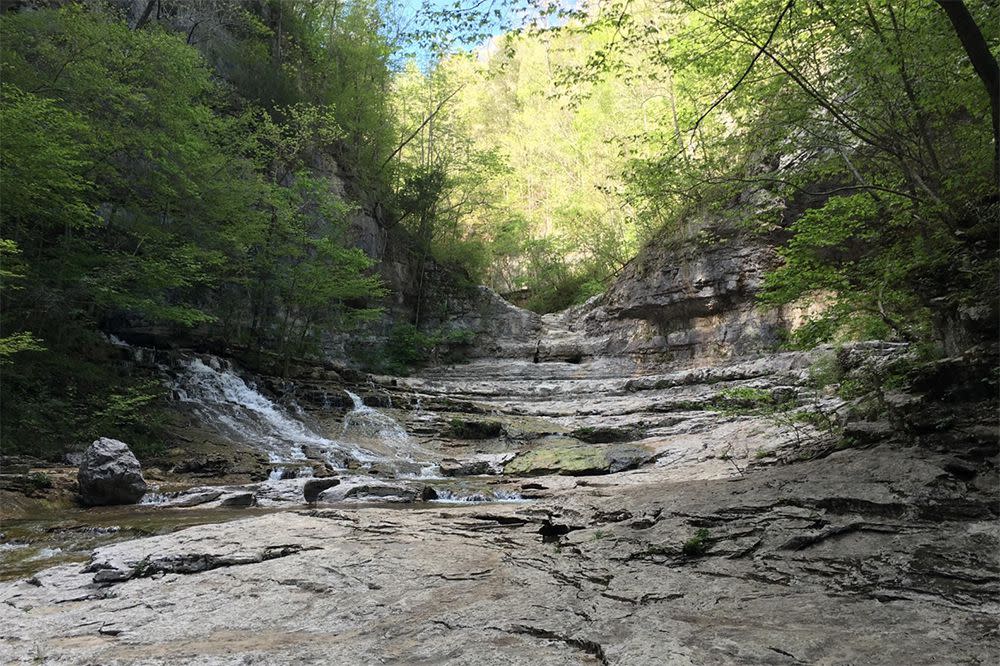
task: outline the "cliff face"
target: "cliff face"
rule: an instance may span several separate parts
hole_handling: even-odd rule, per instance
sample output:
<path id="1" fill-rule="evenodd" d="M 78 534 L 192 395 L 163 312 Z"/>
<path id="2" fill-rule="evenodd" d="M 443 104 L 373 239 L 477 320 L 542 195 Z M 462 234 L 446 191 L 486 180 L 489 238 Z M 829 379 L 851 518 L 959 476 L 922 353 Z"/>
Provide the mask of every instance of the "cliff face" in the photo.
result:
<path id="1" fill-rule="evenodd" d="M 777 266 L 779 260 L 772 246 L 746 235 L 734 234 L 729 237 L 706 242 L 703 235 L 671 243 L 654 244 L 646 248 L 623 272 L 620 278 L 590 308 L 580 312 L 572 327 L 603 340 L 591 353 L 611 355 L 657 355 L 668 361 L 682 361 L 697 358 L 725 358 L 775 347 L 784 326 L 780 311 L 760 306 L 756 300 L 767 272 Z"/>
<path id="2" fill-rule="evenodd" d="M 757 301 L 766 274 L 781 261 L 772 243 L 745 233 L 705 231 L 697 236 L 651 243 L 628 265 L 606 292 L 564 312 L 541 317 L 535 326 L 533 314 L 512 306 L 490 309 L 493 317 L 474 348 L 472 356 L 507 355 L 514 357 L 577 362 L 585 358 L 612 357 L 640 364 L 680 363 L 718 360 L 774 349 L 795 318 L 795 312 L 763 306 Z"/>

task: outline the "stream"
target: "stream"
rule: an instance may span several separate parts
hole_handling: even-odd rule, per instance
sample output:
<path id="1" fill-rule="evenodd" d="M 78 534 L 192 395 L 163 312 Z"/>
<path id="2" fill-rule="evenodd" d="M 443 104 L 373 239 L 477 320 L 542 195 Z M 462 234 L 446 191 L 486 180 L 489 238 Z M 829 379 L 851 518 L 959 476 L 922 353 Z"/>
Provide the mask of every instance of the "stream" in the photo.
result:
<path id="1" fill-rule="evenodd" d="M 701 367 L 641 366 L 611 358 L 570 362 L 485 359 L 353 384 L 323 372 L 282 379 L 254 376 L 214 356 L 179 354 L 161 366 L 195 458 L 182 474 L 147 468 L 150 493 L 136 506 L 39 510 L 30 520 L 5 521 L 0 546 L 0 661 L 7 663 L 298 663 L 617 664 L 987 663 L 996 650 L 999 581 L 995 431 L 920 446 L 894 441 L 839 447 L 795 414 L 833 413 L 845 404 L 812 384 L 808 371 L 830 349 L 764 355 Z M 783 419 L 753 403 L 763 395 L 786 406 Z M 979 433 L 972 408 L 960 432 Z M 869 359 L 889 347 L 870 345 L 862 349 Z M 243 452 L 239 458 L 216 460 L 224 450 Z"/>
<path id="2" fill-rule="evenodd" d="M 52 565 L 86 561 L 95 548 L 130 539 L 161 534 L 196 525 L 216 523 L 293 508 L 308 503 L 303 496 L 304 485 L 315 477 L 314 466 L 319 460 L 328 472 L 349 479 L 392 481 L 404 490 L 410 485 L 419 490 L 417 496 L 378 495 L 355 497 L 350 503 L 360 506 L 411 508 L 451 504 L 517 503 L 525 501 L 520 494 L 509 488 L 488 488 L 494 484 L 442 476 L 438 463 L 441 455 L 421 445 L 392 415 L 367 405 L 358 393 L 341 388 L 353 406 L 341 415 L 326 402 L 308 411 L 294 400 L 279 404 L 242 376 L 232 363 L 213 355 L 185 355 L 159 365 L 175 405 L 195 416 L 199 423 L 233 445 L 266 454 L 270 469 L 266 480 L 234 486 L 198 485 L 178 489 L 178 483 L 150 482 L 150 489 L 138 504 L 129 506 L 53 508 L 36 512 L 30 519 L 6 520 L 0 533 L 0 580 L 21 578 Z M 196 502 L 198 494 L 214 488 L 224 488 L 223 499 L 234 494 L 253 494 L 249 505 L 228 506 L 217 498 L 206 502 Z M 114 341 L 136 358 L 150 357 L 151 352 Z M 419 408 L 402 415 L 425 421 L 436 416 Z"/>

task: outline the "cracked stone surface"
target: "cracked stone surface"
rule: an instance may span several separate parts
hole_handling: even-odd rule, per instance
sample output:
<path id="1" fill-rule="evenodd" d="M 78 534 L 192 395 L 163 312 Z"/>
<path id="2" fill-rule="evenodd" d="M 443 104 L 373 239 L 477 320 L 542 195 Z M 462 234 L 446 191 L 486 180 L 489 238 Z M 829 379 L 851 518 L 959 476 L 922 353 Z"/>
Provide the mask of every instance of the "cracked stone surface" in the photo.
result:
<path id="1" fill-rule="evenodd" d="M 879 440 L 865 448 L 816 450 L 767 417 L 714 410 L 723 392 L 736 387 L 771 392 L 832 412 L 844 405 L 833 398 L 808 394 L 807 369 L 825 350 L 779 354 L 704 368 L 625 370 L 611 358 L 583 363 L 477 362 L 372 384 L 416 443 L 448 460 L 455 477 L 415 485 L 475 481 L 477 489 L 516 489 L 530 502 L 473 505 L 358 503 L 302 504 L 305 494 L 347 496 L 358 479 L 289 479 L 278 485 L 194 489 L 191 499 L 149 510 L 185 512 L 247 491 L 271 513 L 98 547 L 87 563 L 56 566 L 21 580 L 0 583 L 0 663 L 105 664 L 597 664 L 630 665 L 795 664 L 993 664 L 1000 656 L 1000 538 L 996 427 L 969 426 L 950 439 L 905 444 L 899 439 Z M 648 458 L 637 468 L 580 477 L 544 470 L 526 478 L 496 473 L 518 455 L 569 442 L 591 453 L 637 447 Z M 449 440 L 456 416 L 491 422 L 487 439 Z M 366 479 L 370 489 L 399 484 Z"/>
<path id="2" fill-rule="evenodd" d="M 404 509 L 373 507 L 323 508 L 286 511 L 99 548 L 87 566 L 64 565 L 0 587 L 0 661 L 11 663 L 183 663 L 727 664 L 866 663 L 904 664 L 989 664 L 999 648 L 1000 570 L 995 487 L 977 490 L 946 474 L 939 453 L 886 445 L 863 451 L 841 451 L 821 460 L 757 469 L 744 477 L 676 482 L 652 468 L 630 483 L 616 483 L 638 471 L 587 479 L 559 479 L 564 485 L 533 504 Z M 683 545 L 701 530 L 707 547 L 700 556 L 686 555 Z M 957 510 L 942 520 L 927 508 L 953 505 Z"/>

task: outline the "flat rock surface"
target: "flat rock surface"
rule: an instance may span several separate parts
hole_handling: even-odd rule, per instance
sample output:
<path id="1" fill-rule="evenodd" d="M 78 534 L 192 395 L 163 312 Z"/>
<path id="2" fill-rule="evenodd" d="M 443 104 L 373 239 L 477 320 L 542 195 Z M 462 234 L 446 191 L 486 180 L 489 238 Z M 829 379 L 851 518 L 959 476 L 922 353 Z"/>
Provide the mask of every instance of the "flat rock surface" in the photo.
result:
<path id="1" fill-rule="evenodd" d="M 64 565 L 0 587 L 0 660 L 4 663 L 235 663 L 674 664 L 937 664 L 990 663 L 1000 647 L 997 636 L 1000 532 L 997 523 L 995 482 L 970 486 L 947 475 L 937 454 L 886 445 L 865 451 L 841 451 L 821 460 L 760 468 L 740 478 L 674 482 L 659 467 L 592 478 L 538 477 L 555 490 L 532 504 L 418 508 L 341 507 L 281 512 L 98 548 L 88 566 Z M 705 547 L 700 555 L 687 555 L 683 544 L 700 534 Z"/>

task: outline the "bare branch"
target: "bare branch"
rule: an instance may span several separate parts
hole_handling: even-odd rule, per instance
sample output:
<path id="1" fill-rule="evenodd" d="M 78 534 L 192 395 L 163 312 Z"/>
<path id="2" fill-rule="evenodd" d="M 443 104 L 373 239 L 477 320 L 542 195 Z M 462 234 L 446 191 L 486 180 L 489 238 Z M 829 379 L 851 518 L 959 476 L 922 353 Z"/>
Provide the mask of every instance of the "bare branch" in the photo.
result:
<path id="1" fill-rule="evenodd" d="M 712 103 L 709 107 L 696 121 L 689 131 L 693 132 L 696 131 L 704 119 L 730 95 L 738 89 L 738 88 L 752 71 L 761 56 L 765 54 L 766 50 L 773 40 L 787 12 L 793 7 L 795 0 L 789 0 L 789 1 L 779 15 L 767 39 L 755 54 L 746 69 L 731 87 Z"/>
<path id="2" fill-rule="evenodd" d="M 458 93 L 465 86 L 460 86 L 439 102 L 437 106 L 411 134 L 398 146 L 393 151 L 384 161 L 378 170 L 382 171 L 389 163 L 409 142 L 413 140 L 426 125 L 439 113 L 446 103 Z"/>

